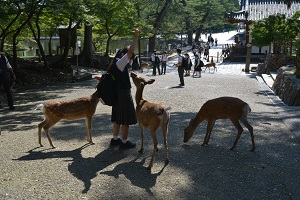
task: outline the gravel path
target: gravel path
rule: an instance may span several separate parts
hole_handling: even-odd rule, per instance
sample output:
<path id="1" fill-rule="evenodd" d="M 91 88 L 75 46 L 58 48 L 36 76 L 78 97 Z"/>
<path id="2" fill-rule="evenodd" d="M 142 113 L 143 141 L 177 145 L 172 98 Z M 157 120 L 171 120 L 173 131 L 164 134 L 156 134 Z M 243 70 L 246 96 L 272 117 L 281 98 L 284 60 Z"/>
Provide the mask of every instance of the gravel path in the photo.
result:
<path id="1" fill-rule="evenodd" d="M 96 81 L 92 80 L 23 91 L 16 91 L 14 95 L 16 103 L 16 111 L 12 112 L 5 110 L 0 111 L 0 120 L 2 131 L 0 138 L 0 199 L 222 199 L 298 199 L 300 195 L 299 185 L 300 171 L 299 154 L 300 150 L 298 138 L 294 131 L 286 125 L 285 121 L 292 121 L 299 125 L 299 118 L 289 113 L 283 114 L 266 95 L 253 74 L 248 75 L 241 73 L 234 74 L 208 73 L 203 74 L 201 78 L 185 77 L 186 87 L 178 87 L 179 79 L 175 69 L 171 67 L 174 61 L 170 61 L 167 75 L 151 77 L 147 74 L 139 74 L 147 78 L 156 78 L 155 83 L 145 87 L 144 97 L 150 101 L 160 102 L 171 108 L 171 118 L 168 137 L 170 163 L 164 167 L 165 152 L 163 147 L 161 131 L 158 132 L 159 150 L 151 172 L 146 169 L 149 163 L 153 145 L 149 132 L 145 130 L 145 153 L 140 155 L 137 151 L 141 143 L 138 125 L 130 127 L 130 139 L 137 143 L 137 148 L 130 150 L 120 150 L 116 148 L 108 149 L 112 128 L 110 121 L 110 107 L 99 104 L 93 120 L 93 127 L 92 132 L 95 145 L 86 145 L 86 132 L 84 120 L 68 121 L 62 121 L 51 130 L 52 143 L 58 148 L 51 149 L 46 137 L 42 137 L 43 147 L 38 147 L 37 124 L 44 119 L 40 110 L 33 110 L 36 105 L 45 101 L 56 99 L 69 99 L 92 94 L 96 85 Z M 257 149 L 255 153 L 250 152 L 251 147 L 250 134 L 245 128 L 234 152 L 229 150 L 237 132 L 229 120 L 218 120 L 215 125 L 209 145 L 204 147 L 200 145 L 203 141 L 207 122 L 202 123 L 196 130 L 195 134 L 187 144 L 183 144 L 183 130 L 190 120 L 207 100 L 222 96 L 234 96 L 242 99 L 250 105 L 252 112 L 249 116 L 249 122 L 253 125 Z M 136 88 L 132 88 L 133 96 Z"/>

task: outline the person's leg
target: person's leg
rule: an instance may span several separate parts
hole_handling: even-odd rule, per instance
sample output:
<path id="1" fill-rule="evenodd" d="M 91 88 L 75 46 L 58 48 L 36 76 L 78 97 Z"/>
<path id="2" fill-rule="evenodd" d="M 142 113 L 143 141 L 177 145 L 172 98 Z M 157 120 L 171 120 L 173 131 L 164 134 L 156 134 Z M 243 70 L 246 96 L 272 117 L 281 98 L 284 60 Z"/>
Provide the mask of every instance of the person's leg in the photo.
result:
<path id="1" fill-rule="evenodd" d="M 122 125 L 121 129 L 122 133 L 122 143 L 120 144 L 120 148 L 122 149 L 126 149 L 135 148 L 136 144 L 129 141 L 128 139 L 129 125 Z"/>
<path id="2" fill-rule="evenodd" d="M 128 136 L 129 129 L 129 125 L 122 125 L 121 129 L 122 133 L 122 138 L 123 142 L 125 140 L 127 140 Z"/>
<path id="3" fill-rule="evenodd" d="M 153 73 L 151 74 L 156 75 L 156 65 L 153 61 Z"/>
<path id="4" fill-rule="evenodd" d="M 157 66 L 158 74 L 161 75 L 160 66 L 160 64 L 157 64 Z"/>
<path id="5" fill-rule="evenodd" d="M 8 105 L 10 109 L 10 110 L 14 110 L 12 95 L 10 86 L 10 82 L 7 82 L 3 83 L 4 90 L 6 94 L 7 98 Z"/>
<path id="6" fill-rule="evenodd" d="M 119 138 L 118 134 L 119 136 L 120 125 L 115 122 L 114 121 L 113 128 L 113 138 L 111 140 L 110 146 L 119 146 L 122 142 L 123 141 Z"/>
<path id="7" fill-rule="evenodd" d="M 179 67 L 178 70 L 180 81 L 180 85 L 183 86 L 184 86 L 184 69 L 181 67 Z"/>

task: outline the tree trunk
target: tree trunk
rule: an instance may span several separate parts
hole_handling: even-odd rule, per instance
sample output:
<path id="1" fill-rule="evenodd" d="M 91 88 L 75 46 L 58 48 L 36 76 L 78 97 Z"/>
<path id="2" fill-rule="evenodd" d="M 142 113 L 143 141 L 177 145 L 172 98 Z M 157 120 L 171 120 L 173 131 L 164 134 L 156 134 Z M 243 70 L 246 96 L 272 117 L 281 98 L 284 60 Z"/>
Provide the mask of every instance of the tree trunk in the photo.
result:
<path id="1" fill-rule="evenodd" d="M 195 37 L 195 41 L 198 42 L 202 31 L 203 29 L 203 25 L 208 17 L 209 13 L 208 12 L 206 13 L 205 14 L 202 19 L 200 23 L 200 25 L 197 29 L 196 36 Z"/>
<path id="2" fill-rule="evenodd" d="M 188 41 L 188 45 L 192 45 L 193 41 L 193 31 L 191 25 L 190 19 L 188 18 L 186 18 L 186 25 L 187 31 Z"/>
<path id="3" fill-rule="evenodd" d="M 39 16 L 37 16 L 36 23 L 36 27 L 38 31 L 38 32 L 37 36 L 36 34 L 33 27 L 32 26 L 31 22 L 28 23 L 29 26 L 36 41 L 39 49 L 39 53 L 40 55 L 37 55 L 40 57 L 41 56 L 43 61 L 44 61 L 44 67 L 47 68 L 48 68 L 48 62 L 45 54 L 44 49 L 41 43 L 40 38 L 40 28 L 38 24 L 38 20 Z"/>
<path id="4" fill-rule="evenodd" d="M 4 52 L 3 51 L 4 49 L 4 45 L 6 36 L 7 36 L 11 33 L 9 33 L 9 30 L 17 20 L 21 14 L 22 13 L 19 7 L 18 7 L 19 9 L 17 14 L 16 15 L 7 26 L 2 32 L 0 35 L 1 41 L 0 47 L 0 51 Z"/>
<path id="5" fill-rule="evenodd" d="M 27 25 L 30 20 L 32 19 L 34 11 L 30 12 L 27 18 L 20 26 L 13 35 L 13 67 L 14 71 L 18 72 L 18 65 L 17 48 L 17 37 L 20 33 L 23 28 L 24 28 L 26 24 Z"/>
<path id="6" fill-rule="evenodd" d="M 110 42 L 112 37 L 109 35 L 106 42 L 106 48 L 105 55 L 103 56 L 108 56 L 109 54 L 109 48 Z"/>
<path id="7" fill-rule="evenodd" d="M 298 79 L 300 79 L 300 53 L 297 53 L 296 56 L 296 70 L 295 74 Z"/>
<path id="8" fill-rule="evenodd" d="M 94 54 L 93 50 L 92 35 L 92 27 L 94 27 L 90 24 L 85 24 L 84 41 L 84 46 L 82 51 L 79 56 L 79 64 L 83 66 L 92 66 L 93 64 Z"/>
<path id="9" fill-rule="evenodd" d="M 156 34 L 153 34 L 153 36 L 149 38 L 149 50 L 150 54 L 155 50 L 156 36 Z"/>
<path id="10" fill-rule="evenodd" d="M 71 37 L 71 29 L 73 20 L 71 19 L 69 19 L 69 23 L 66 33 L 66 38 L 64 50 L 62 56 L 60 60 L 60 62 L 65 63 L 67 63 L 67 60 L 70 47 Z"/>
<path id="11" fill-rule="evenodd" d="M 149 38 L 149 52 L 153 52 L 155 48 L 155 37 L 157 33 L 156 31 L 161 25 L 161 24 L 164 20 L 165 15 L 167 14 L 167 10 L 172 2 L 172 0 L 166 0 L 166 1 L 162 9 L 157 15 L 157 17 L 153 24 L 153 28 L 154 30 L 153 36 Z"/>
<path id="12" fill-rule="evenodd" d="M 53 56 L 52 51 L 52 43 L 51 45 L 52 41 L 52 34 L 49 39 L 48 46 L 48 48 L 49 56 Z"/>

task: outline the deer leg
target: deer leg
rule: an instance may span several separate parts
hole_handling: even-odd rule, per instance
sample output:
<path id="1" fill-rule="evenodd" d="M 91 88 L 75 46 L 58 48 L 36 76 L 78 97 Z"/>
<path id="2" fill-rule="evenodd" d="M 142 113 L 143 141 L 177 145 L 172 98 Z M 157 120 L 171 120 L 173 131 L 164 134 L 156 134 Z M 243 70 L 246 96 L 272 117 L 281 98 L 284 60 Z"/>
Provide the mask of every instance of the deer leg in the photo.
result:
<path id="1" fill-rule="evenodd" d="M 251 151 L 254 152 L 255 150 L 254 136 L 253 132 L 253 128 L 249 123 L 247 119 L 248 118 L 241 118 L 240 121 L 246 126 L 250 133 L 251 137 L 252 144 L 252 148 Z"/>
<path id="2" fill-rule="evenodd" d="M 168 150 L 167 140 L 168 126 L 168 122 L 162 126 L 162 131 L 164 140 L 164 144 L 166 155 L 166 157 L 165 164 L 169 163 Z"/>
<path id="3" fill-rule="evenodd" d="M 41 142 L 41 136 L 42 128 L 48 123 L 48 119 L 46 118 L 45 117 L 44 121 L 43 121 L 39 124 L 38 125 L 38 141 L 40 145 L 40 147 L 44 147 L 43 146 Z"/>
<path id="4" fill-rule="evenodd" d="M 154 156 L 155 156 L 157 151 L 158 151 L 157 145 L 158 143 L 156 135 L 156 131 L 151 131 L 151 134 L 153 142 L 154 147 L 153 150 L 151 160 L 148 167 L 147 168 L 151 170 L 152 166 L 153 166 Z"/>
<path id="5" fill-rule="evenodd" d="M 92 141 L 91 131 L 92 123 L 92 116 L 87 116 L 85 119 L 87 131 L 87 140 L 90 144 L 94 144 Z"/>
<path id="6" fill-rule="evenodd" d="M 233 146 L 229 149 L 232 150 L 233 150 L 236 146 L 239 139 L 243 131 L 243 129 L 239 122 L 239 120 L 233 120 L 231 119 L 232 122 L 235 127 L 237 128 L 238 132 L 238 133 L 235 140 Z"/>
<path id="7" fill-rule="evenodd" d="M 207 145 L 210 139 L 212 130 L 214 126 L 216 120 L 214 120 L 216 119 L 212 120 L 211 126 L 209 128 L 209 132 L 208 137 L 206 143 Z"/>
<path id="8" fill-rule="evenodd" d="M 211 128 L 213 124 L 213 120 L 209 119 L 207 123 L 207 129 L 206 133 L 202 146 L 205 146 L 203 145 L 208 144 L 208 140 L 209 138 L 210 132 L 212 128 Z"/>
<path id="9" fill-rule="evenodd" d="M 54 121 L 49 120 L 47 124 L 43 127 L 49 142 L 52 148 L 56 148 L 55 147 L 53 144 L 49 134 L 49 129 L 56 124 L 59 120 L 52 120 Z"/>
<path id="10" fill-rule="evenodd" d="M 142 153 L 144 152 L 144 129 L 141 125 L 140 127 L 141 141 L 141 147 L 139 151 L 137 152 Z"/>

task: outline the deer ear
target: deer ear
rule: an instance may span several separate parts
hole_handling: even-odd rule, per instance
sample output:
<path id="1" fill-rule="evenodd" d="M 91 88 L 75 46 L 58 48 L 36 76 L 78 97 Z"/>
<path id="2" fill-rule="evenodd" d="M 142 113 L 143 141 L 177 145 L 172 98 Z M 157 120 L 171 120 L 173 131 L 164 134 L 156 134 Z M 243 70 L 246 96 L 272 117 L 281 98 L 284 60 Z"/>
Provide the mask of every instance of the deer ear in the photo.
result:
<path id="1" fill-rule="evenodd" d="M 151 79 L 147 81 L 147 84 L 151 84 L 156 81 L 155 80 L 155 79 Z"/>

